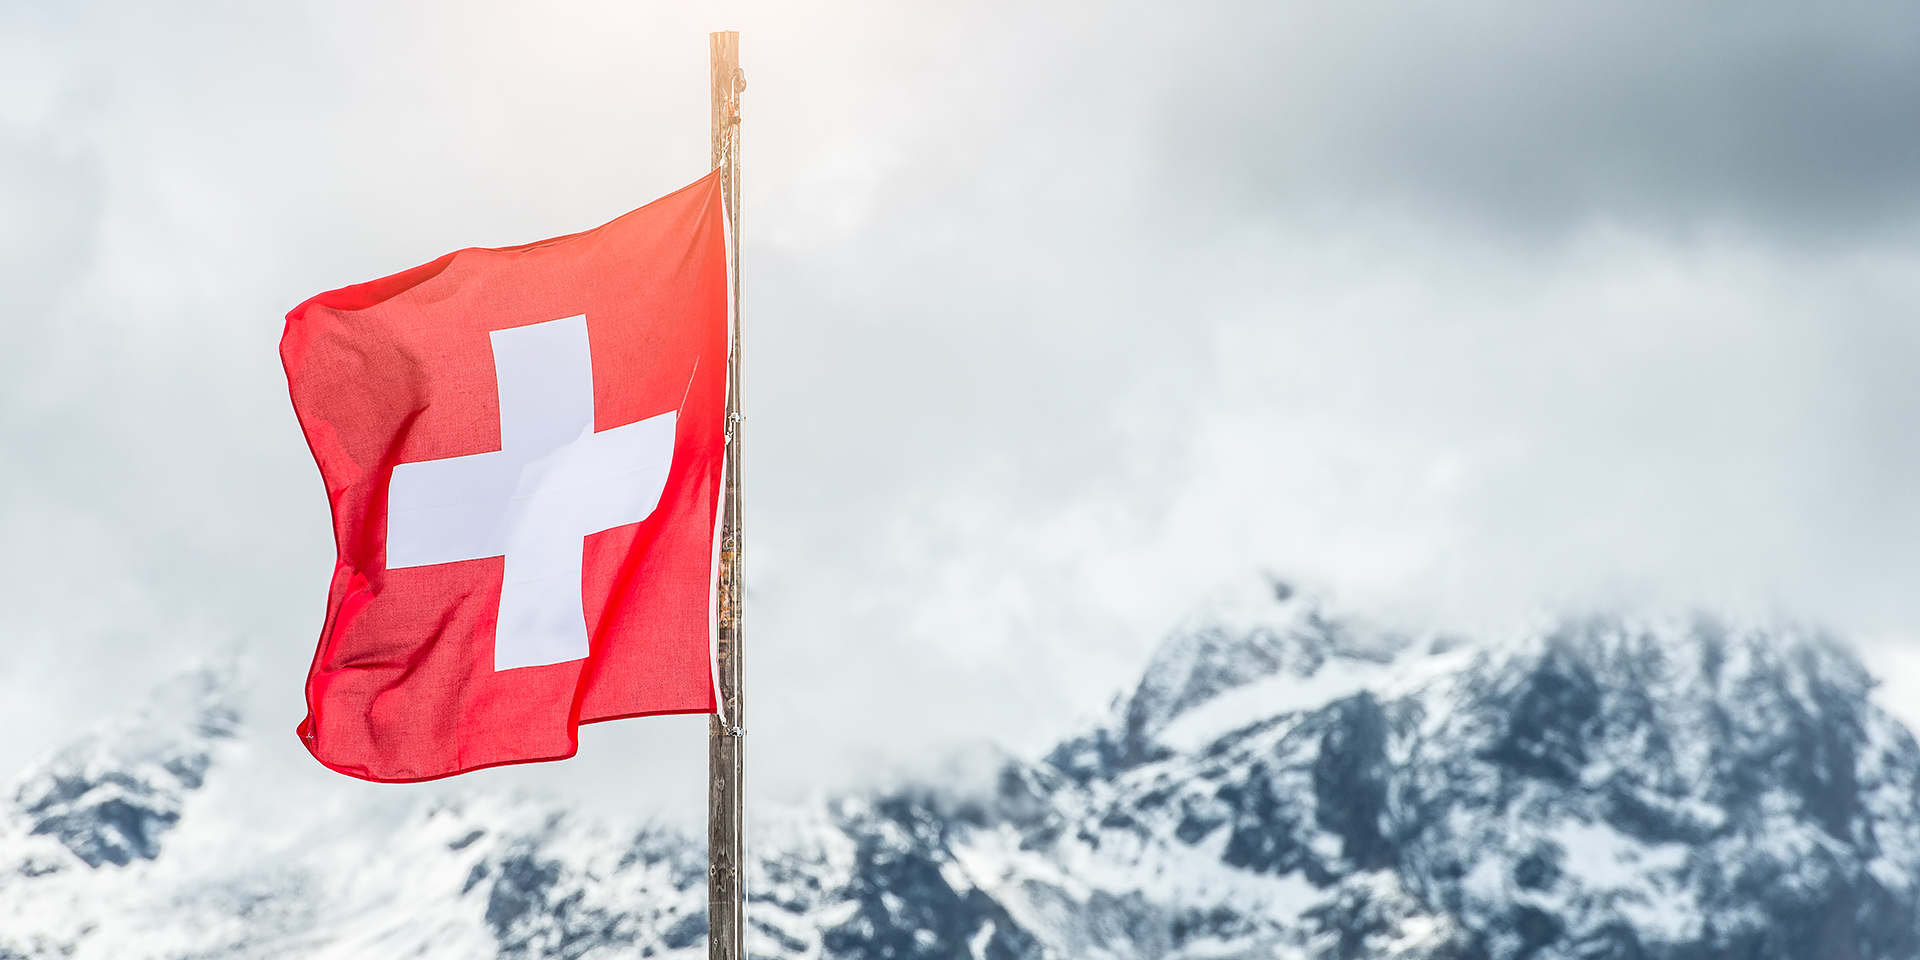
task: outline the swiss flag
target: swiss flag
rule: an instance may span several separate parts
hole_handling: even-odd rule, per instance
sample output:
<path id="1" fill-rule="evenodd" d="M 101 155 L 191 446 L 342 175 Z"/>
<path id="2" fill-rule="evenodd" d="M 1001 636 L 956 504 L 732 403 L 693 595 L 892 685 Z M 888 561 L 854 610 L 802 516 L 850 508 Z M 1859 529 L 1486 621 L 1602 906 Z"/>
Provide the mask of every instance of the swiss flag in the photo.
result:
<path id="1" fill-rule="evenodd" d="M 594 230 L 518 247 L 462 250 L 397 275 L 315 296 L 289 313 L 281 348 L 292 400 L 331 500 L 337 555 L 325 622 L 307 684 L 308 715 L 298 733 L 318 761 L 342 773 L 375 781 L 423 781 L 492 765 L 567 758 L 576 751 L 578 724 L 640 715 L 714 712 L 714 598 L 729 358 L 730 278 L 718 172 Z"/>

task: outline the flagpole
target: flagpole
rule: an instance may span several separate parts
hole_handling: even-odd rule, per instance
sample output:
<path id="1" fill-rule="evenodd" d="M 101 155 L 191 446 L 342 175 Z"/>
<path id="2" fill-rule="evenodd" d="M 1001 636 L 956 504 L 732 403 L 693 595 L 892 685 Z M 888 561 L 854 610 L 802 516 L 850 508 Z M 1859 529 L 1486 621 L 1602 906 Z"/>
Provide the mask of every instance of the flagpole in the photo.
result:
<path id="1" fill-rule="evenodd" d="M 727 419 L 728 444 L 726 448 L 716 662 L 721 712 L 709 719 L 709 960 L 745 960 L 744 735 L 742 649 L 742 526 L 740 484 L 743 417 L 740 412 L 739 227 L 739 97 L 746 83 L 738 62 L 738 32 L 710 33 L 712 167 L 720 170 L 732 265 L 732 360 L 728 368 Z"/>

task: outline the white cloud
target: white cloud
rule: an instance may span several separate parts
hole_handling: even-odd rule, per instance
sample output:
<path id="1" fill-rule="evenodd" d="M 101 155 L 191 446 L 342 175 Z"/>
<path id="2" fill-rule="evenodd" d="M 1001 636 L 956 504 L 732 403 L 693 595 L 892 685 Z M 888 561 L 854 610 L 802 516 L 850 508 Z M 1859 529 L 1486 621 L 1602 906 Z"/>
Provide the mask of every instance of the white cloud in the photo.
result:
<path id="1" fill-rule="evenodd" d="M 1670 15 L 1648 4 L 1557 20 L 1494 3 L 1458 15 L 1261 5 L 316 3 L 268 7 L 179 3 L 14 6 L 0 13 L 0 281 L 6 288 L 0 394 L 0 675 L 9 767 L 192 655 L 244 635 L 260 656 L 255 718 L 274 769 L 351 790 L 304 759 L 291 734 L 331 561 L 324 498 L 285 401 L 275 350 L 282 312 L 313 292 L 393 272 L 461 246 L 521 242 L 589 227 L 699 176 L 706 156 L 705 31 L 738 25 L 747 72 L 745 249 L 757 788 L 786 794 L 970 735 L 1035 749 L 1126 681 L 1164 625 L 1222 578 L 1267 565 L 1404 620 L 1486 622 L 1543 603 L 1775 604 L 1850 628 L 1896 633 L 1916 620 L 1916 307 L 1910 137 L 1881 123 L 1920 87 L 1892 7 L 1853 3 L 1809 33 L 1790 11 L 1683 10 L 1667 44 L 1643 43 Z M 580 761 L 482 779 L 698 810 L 699 725 L 652 719 L 589 730 Z M 1796 98 L 1738 81 L 1784 63 Z"/>

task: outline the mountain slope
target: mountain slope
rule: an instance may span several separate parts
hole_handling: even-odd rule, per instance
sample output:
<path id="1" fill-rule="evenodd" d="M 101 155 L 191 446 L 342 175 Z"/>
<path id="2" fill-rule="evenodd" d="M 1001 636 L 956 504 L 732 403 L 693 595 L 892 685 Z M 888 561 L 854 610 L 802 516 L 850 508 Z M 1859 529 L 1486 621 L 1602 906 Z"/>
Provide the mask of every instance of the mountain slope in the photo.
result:
<path id="1" fill-rule="evenodd" d="M 990 783 L 905 788 L 757 817 L 750 930 L 755 957 L 876 959 L 1267 958 L 1906 960 L 1920 955 L 1920 756 L 1911 734 L 1870 702 L 1873 681 L 1843 645 L 1787 625 L 1734 625 L 1708 618 L 1568 620 L 1513 638 L 1475 642 L 1394 636 L 1339 619 L 1282 586 L 1266 585 L 1203 610 L 1174 633 L 1110 714 L 1036 762 L 1006 761 Z M 704 954 L 704 849 L 699 840 L 661 829 L 617 833 L 544 804 L 478 796 L 419 809 L 358 840 L 291 844 L 216 866 L 171 854 L 174 837 L 219 827 L 195 819 L 194 791 L 221 762 L 236 724 L 215 675 L 197 675 L 132 720 L 91 733 L 22 779 L 0 837 L 0 957 L 693 957 Z"/>

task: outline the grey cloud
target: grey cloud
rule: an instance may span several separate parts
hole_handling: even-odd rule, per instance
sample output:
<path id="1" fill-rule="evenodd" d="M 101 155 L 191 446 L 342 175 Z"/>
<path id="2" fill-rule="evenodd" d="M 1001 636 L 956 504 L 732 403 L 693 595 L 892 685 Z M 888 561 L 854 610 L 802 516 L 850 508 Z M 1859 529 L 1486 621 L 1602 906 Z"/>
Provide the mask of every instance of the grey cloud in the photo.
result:
<path id="1" fill-rule="evenodd" d="M 1914 623 L 1915 403 L 1914 154 L 1913 19 L 1897 6 L 1543 5 L 1039 3 L 524 5 L 444 2 L 290 4 L 236 16 L 222 4 L 43 5 L 1 52 L 0 193 L 39 212 L 8 224 L 4 372 L 34 375 L 31 405 L 6 392 L 0 446 L 0 653 L 7 729 L 50 738 L 217 637 L 256 637 L 264 750 L 303 784 L 327 781 L 289 737 L 331 559 L 324 497 L 287 405 L 273 349 L 283 311 L 311 293 L 411 266 L 462 245 L 516 243 L 584 228 L 695 178 L 705 160 L 705 30 L 739 25 L 748 72 L 745 258 L 754 725 L 763 752 L 756 789 L 783 792 L 963 736 L 1039 745 L 1135 673 L 1157 630 L 1223 577 L 1270 564 L 1368 603 L 1407 597 L 1417 621 L 1463 598 L 1496 613 L 1640 578 L 1690 602 L 1723 582 L 1842 621 Z M 602 724 L 572 764 L 481 777 L 616 798 L 699 792 L 698 722 Z M 90 93 L 16 105 L 37 77 Z"/>
<path id="2" fill-rule="evenodd" d="M 1504 1 L 1470 5 L 1393 2 L 1336 5 L 1253 4 L 1220 6 L 1165 120 L 1170 168 L 1219 202 L 1294 208 L 1335 197 L 1370 203 L 1402 204 L 1497 226 L 1556 230 L 1611 216 L 1671 229 L 1700 219 L 1742 222 L 1785 233 L 1839 233 L 1905 222 L 1920 198 L 1920 9 L 1888 0 L 1853 0 L 1836 4 L 1689 2 L 1678 3 L 1542 4 Z"/>

